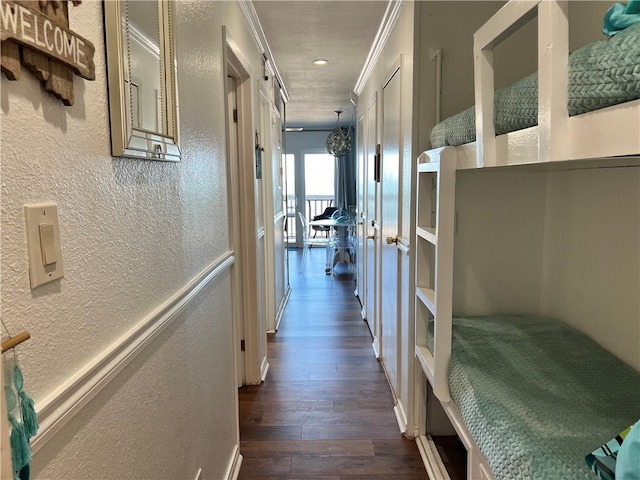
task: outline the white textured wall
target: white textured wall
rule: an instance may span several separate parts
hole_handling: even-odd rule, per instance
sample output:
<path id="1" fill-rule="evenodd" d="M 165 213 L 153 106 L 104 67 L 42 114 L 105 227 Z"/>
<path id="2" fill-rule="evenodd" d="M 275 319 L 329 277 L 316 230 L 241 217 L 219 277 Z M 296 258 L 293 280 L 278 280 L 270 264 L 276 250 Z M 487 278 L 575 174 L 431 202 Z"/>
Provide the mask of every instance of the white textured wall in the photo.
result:
<path id="1" fill-rule="evenodd" d="M 539 314 L 540 308 L 544 229 L 546 174 L 518 169 L 505 170 L 485 169 L 485 170 L 458 171 L 456 181 L 456 197 L 457 227 L 454 239 L 454 288 L 453 309 L 454 315 L 477 315 L 501 313 Z"/>
<path id="2" fill-rule="evenodd" d="M 542 311 L 546 315 L 560 318 L 588 335 L 636 369 L 640 371 L 640 167 L 622 168 L 590 169 L 550 173 L 547 191 L 547 213 L 545 235 L 545 251 Z"/>
<path id="3" fill-rule="evenodd" d="M 582 168 L 565 171 L 530 171 L 526 168 L 458 172 L 456 188 L 457 232 L 455 238 L 454 271 L 454 315 L 475 315 L 499 313 L 538 314 L 558 319 L 585 333 L 611 352 L 640 371 L 640 249 L 640 169 L 636 167 L 596 168 L 586 162 Z"/>
<path id="4" fill-rule="evenodd" d="M 95 44 L 96 81 L 74 80 L 76 104 L 69 108 L 45 92 L 28 71 L 15 83 L 1 77 L 1 133 L 2 319 L 13 332 L 28 330 L 33 338 L 18 350 L 27 388 L 36 404 L 97 356 L 229 249 L 226 202 L 227 198 L 222 49 L 222 25 L 226 23 L 245 53 L 259 66 L 259 58 L 236 2 L 177 2 L 176 29 L 179 77 L 182 160 L 179 164 L 111 158 L 101 2 L 86 2 L 71 9 L 71 28 Z M 237 437 L 229 271 L 202 291 L 187 309 L 56 436 L 37 453 L 32 464 L 34 478 L 192 478 L 201 466 L 206 478 L 219 478 L 229 462 Z M 23 204 L 51 200 L 58 204 L 65 278 L 32 291 L 29 287 Z"/>

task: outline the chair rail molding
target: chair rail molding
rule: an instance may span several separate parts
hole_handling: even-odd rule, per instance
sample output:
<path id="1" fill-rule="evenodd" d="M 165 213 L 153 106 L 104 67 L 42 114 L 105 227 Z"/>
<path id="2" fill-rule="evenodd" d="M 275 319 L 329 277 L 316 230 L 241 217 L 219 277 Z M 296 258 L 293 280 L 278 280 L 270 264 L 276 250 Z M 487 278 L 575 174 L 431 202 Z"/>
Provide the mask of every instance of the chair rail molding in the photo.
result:
<path id="1" fill-rule="evenodd" d="M 40 426 L 39 433 L 34 438 L 31 445 L 34 454 L 53 437 L 61 429 L 124 368 L 169 325 L 176 319 L 181 311 L 210 283 L 234 264 L 235 258 L 233 251 L 227 251 L 203 270 L 177 292 L 100 354 L 91 362 L 72 376 L 49 395 L 35 405 Z"/>

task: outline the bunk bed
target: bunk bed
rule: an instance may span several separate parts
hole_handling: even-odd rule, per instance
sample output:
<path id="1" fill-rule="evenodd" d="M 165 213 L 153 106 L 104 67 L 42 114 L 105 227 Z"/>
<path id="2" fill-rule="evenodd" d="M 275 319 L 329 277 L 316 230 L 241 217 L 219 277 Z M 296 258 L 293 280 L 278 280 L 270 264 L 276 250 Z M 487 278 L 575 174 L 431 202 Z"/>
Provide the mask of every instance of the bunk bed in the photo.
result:
<path id="1" fill-rule="evenodd" d="M 561 478 L 565 480 L 593 478 L 583 458 L 597 446 L 627 428 L 640 418 L 640 374 L 602 348 L 589 338 L 557 320 L 534 316 L 495 315 L 453 318 L 451 356 L 448 371 L 451 400 L 457 407 L 466 427 L 496 478 Z M 427 341 L 432 349 L 432 337 Z"/>
<path id="2" fill-rule="evenodd" d="M 611 37 L 594 43 L 569 54 L 566 9 L 562 2 L 511 1 L 474 34 L 475 82 L 475 106 L 441 122 L 432 129 L 432 149 L 457 144 L 458 168 L 476 168 L 488 166 L 504 166 L 531 163 L 636 155 L 640 150 L 640 68 L 640 25 L 635 24 Z M 506 88 L 494 92 L 493 63 L 493 47 L 534 16 L 539 2 L 538 72 Z M 439 152 L 434 149 L 431 160 L 437 160 Z M 607 142 L 592 140 L 606 138 Z"/>
<path id="3" fill-rule="evenodd" d="M 640 22 L 630 26 L 612 37 L 602 39 L 579 49 L 569 55 L 568 90 L 568 112 L 570 117 L 608 107 L 640 98 Z M 505 88 L 497 90 L 495 94 L 495 133 L 498 135 L 536 126 L 538 121 L 537 74 L 533 74 Z M 463 112 L 448 118 L 434 127 L 431 132 L 431 145 L 436 148 L 448 145 L 456 146 L 476 141 L 475 120 L 475 109 L 471 107 Z"/>
<path id="4" fill-rule="evenodd" d="M 434 400 L 438 402 L 467 451 L 468 479 L 596 479 L 584 460 L 590 452 L 640 419 L 640 373 L 581 333 L 556 320 L 541 317 L 498 315 L 454 318 L 452 309 L 456 171 L 539 164 L 556 165 L 588 161 L 619 165 L 640 165 L 640 22 L 611 37 L 568 55 L 567 2 L 510 0 L 474 35 L 475 107 L 440 123 L 432 131 L 433 149 L 421 154 L 417 161 L 415 354 Z M 511 87 L 494 93 L 492 48 L 534 16 L 538 16 L 538 73 Z M 439 453 L 424 423 L 417 441 L 431 479 L 449 478 Z M 609 87 L 587 91 L 579 85 L 586 58 L 589 65 L 604 72 Z M 526 111 L 526 118 L 493 118 L 514 104 L 514 94 L 533 93 L 525 103 L 517 99 L 517 110 Z M 587 102 L 576 102 L 574 98 L 577 90 Z M 427 404 L 429 395 L 422 391 L 422 401 Z M 606 58 L 598 64 L 593 57 Z M 613 95 L 601 95 L 604 89 Z"/>

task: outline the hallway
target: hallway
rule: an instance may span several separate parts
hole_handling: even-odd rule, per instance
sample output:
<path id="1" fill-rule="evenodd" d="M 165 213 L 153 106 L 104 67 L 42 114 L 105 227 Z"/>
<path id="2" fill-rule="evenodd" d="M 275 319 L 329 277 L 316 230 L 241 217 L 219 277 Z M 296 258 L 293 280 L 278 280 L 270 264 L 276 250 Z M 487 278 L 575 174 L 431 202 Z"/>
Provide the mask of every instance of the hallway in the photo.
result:
<path id="1" fill-rule="evenodd" d="M 301 251 L 289 250 L 291 296 L 278 332 L 269 336 L 268 355 L 270 365 L 266 382 L 259 386 L 242 387 L 239 391 L 241 453 L 244 457 L 239 479 L 364 480 L 425 480 L 427 476 L 415 442 L 401 437 L 393 411 L 393 399 L 381 365 L 375 359 L 371 345 L 372 339 L 366 324 L 361 318 L 359 302 L 353 294 L 353 278 L 345 273 L 345 265 L 338 265 L 334 279 L 324 274 L 324 248 L 313 248 L 309 253 L 303 273 L 298 273 Z"/>

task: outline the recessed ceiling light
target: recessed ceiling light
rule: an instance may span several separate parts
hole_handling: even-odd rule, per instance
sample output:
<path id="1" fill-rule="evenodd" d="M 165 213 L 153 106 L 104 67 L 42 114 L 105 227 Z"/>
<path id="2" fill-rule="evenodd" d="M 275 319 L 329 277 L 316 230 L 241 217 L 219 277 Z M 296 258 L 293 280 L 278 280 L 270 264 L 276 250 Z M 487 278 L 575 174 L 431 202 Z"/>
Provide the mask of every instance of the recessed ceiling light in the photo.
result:
<path id="1" fill-rule="evenodd" d="M 329 62 L 327 60 L 322 59 L 318 59 L 313 61 L 313 63 L 316 65 L 325 65 Z"/>

